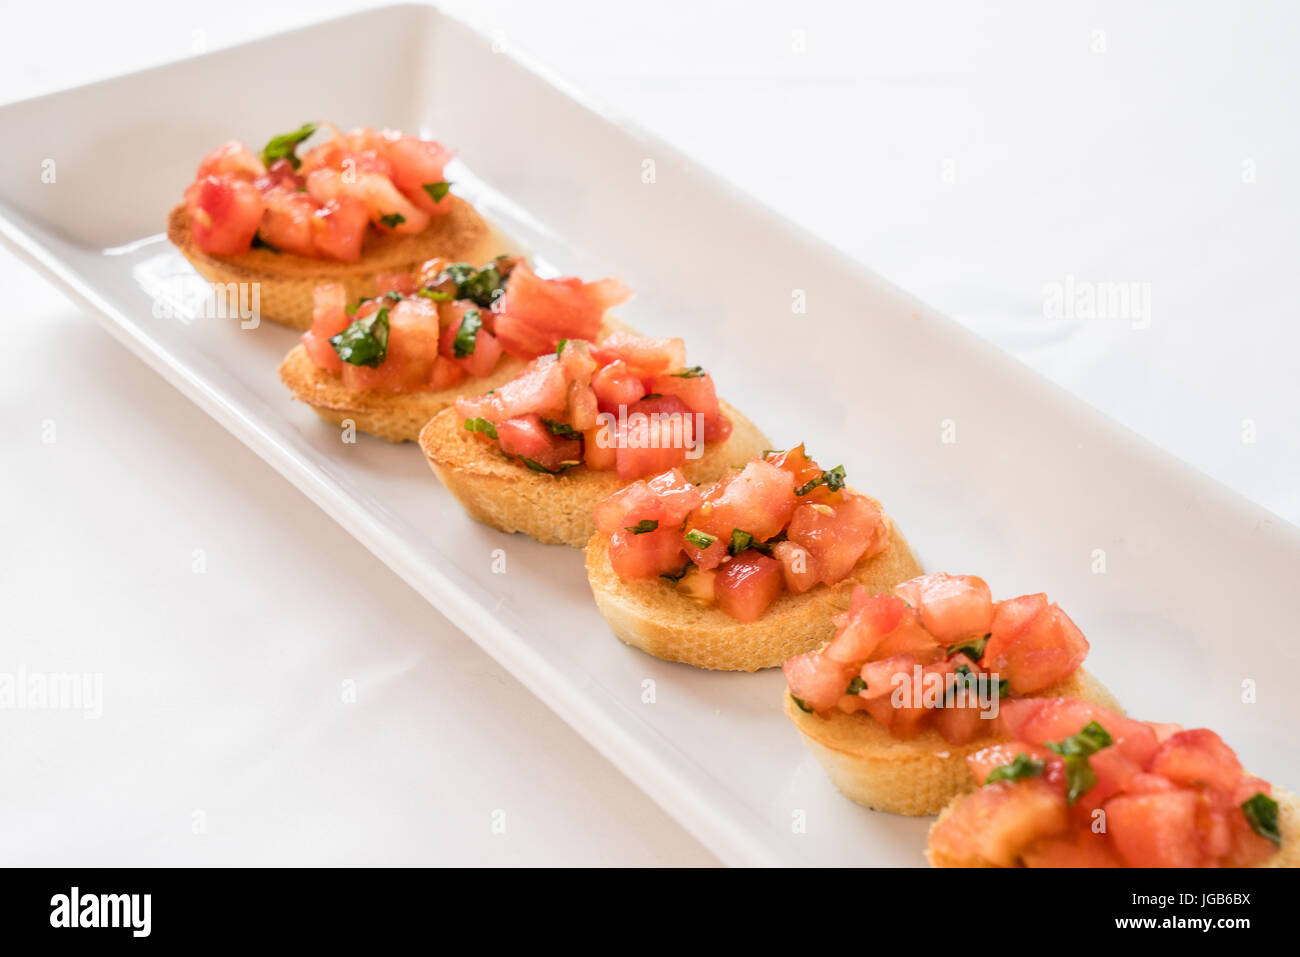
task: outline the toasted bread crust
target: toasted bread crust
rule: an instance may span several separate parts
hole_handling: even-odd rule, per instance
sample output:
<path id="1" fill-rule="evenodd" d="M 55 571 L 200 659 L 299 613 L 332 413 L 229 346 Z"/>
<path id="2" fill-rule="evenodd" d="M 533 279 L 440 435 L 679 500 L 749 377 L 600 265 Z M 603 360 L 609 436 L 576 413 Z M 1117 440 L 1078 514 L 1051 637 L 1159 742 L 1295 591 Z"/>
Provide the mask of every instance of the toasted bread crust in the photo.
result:
<path id="1" fill-rule="evenodd" d="M 1274 786 L 1272 796 L 1279 804 L 1279 825 L 1282 836 L 1282 844 L 1270 858 L 1256 866 L 1267 868 L 1292 868 L 1300 866 L 1300 801 L 1295 794 L 1283 788 Z M 934 868 L 991 868 L 997 866 L 973 854 L 965 859 L 938 852 L 928 841 L 925 853 L 927 862 Z M 945 806 L 930 829 L 931 836 L 939 824 L 953 811 L 965 795 L 957 795 Z"/>
<path id="2" fill-rule="evenodd" d="M 527 366 L 525 361 L 504 354 L 492 374 L 483 378 L 469 378 L 454 388 L 436 391 L 390 392 L 372 390 L 354 391 L 345 388 L 340 375 L 317 367 L 301 344 L 290 351 L 279 367 L 280 378 L 298 399 L 312 407 L 323 420 L 341 427 L 350 420 L 357 429 L 391 442 L 416 441 L 423 426 L 438 413 L 449 407 L 460 397 L 476 395 L 498 387 L 517 376 Z"/>
<path id="3" fill-rule="evenodd" d="M 521 532 L 544 543 L 582 547 L 594 533 L 593 511 L 595 504 L 624 485 L 612 471 L 596 471 L 581 467 L 559 475 L 540 474 L 506 457 L 489 444 L 464 429 L 462 417 L 449 408 L 433 417 L 419 434 L 420 447 L 435 474 L 475 519 L 505 532 Z M 713 481 L 759 455 L 767 445 L 767 438 L 739 412 L 723 402 L 721 411 L 731 419 L 734 431 L 724 443 L 709 443 L 700 458 L 686 461 L 680 468 L 689 480 L 698 483 Z"/>
<path id="4" fill-rule="evenodd" d="M 838 790 L 853 801 L 869 808 L 913 817 L 938 813 L 954 796 L 971 790 L 975 786 L 965 759 L 969 754 L 1006 739 L 987 734 L 965 745 L 951 745 L 934 728 L 927 728 L 912 739 L 899 739 L 865 712 L 850 714 L 837 710 L 825 718 L 804 712 L 783 692 L 784 712 L 804 736 L 804 740 Z M 1101 683 L 1081 667 L 1068 678 L 1038 695 L 1044 697 L 1074 697 L 1090 701 L 1123 715 L 1121 705 Z"/>
<path id="5" fill-rule="evenodd" d="M 264 319 L 306 331 L 311 326 L 314 288 L 320 284 L 337 282 L 344 284 L 349 302 L 380 293 L 373 282 L 375 274 L 412 272 L 423 262 L 436 256 L 479 264 L 510 250 L 470 204 L 454 196 L 450 211 L 433 219 L 428 229 L 414 235 L 367 235 L 361 260 L 356 263 L 346 263 L 254 248 L 239 256 L 217 256 L 202 251 L 194 241 L 185 204 L 172 208 L 168 220 L 168 238 L 205 279 L 212 283 L 258 283 L 259 315 Z"/>
<path id="6" fill-rule="evenodd" d="M 858 563 L 850 577 L 831 587 L 820 585 L 802 594 L 784 593 L 777 598 L 756 622 L 742 623 L 716 607 L 692 599 L 662 580 L 623 581 L 615 574 L 608 558 L 609 536 L 594 534 L 586 546 L 586 567 L 595 602 L 618 639 L 660 658 L 715 670 L 750 671 L 779 666 L 788 658 L 823 645 L 835 630 L 830 616 L 849 607 L 852 591 L 859 583 L 875 594 L 922 573 L 907 544 L 891 523 L 890 539 L 885 551 Z"/>

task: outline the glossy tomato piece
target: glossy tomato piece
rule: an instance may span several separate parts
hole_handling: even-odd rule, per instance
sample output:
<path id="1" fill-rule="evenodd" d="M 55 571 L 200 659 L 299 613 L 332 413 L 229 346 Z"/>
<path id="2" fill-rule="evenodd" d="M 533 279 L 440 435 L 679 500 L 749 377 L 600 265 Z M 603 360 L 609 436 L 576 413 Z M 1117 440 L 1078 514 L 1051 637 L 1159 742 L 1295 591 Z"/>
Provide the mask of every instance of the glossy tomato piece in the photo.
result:
<path id="1" fill-rule="evenodd" d="M 616 468 L 618 438 L 614 427 L 608 424 L 600 424 L 584 432 L 584 460 L 587 467 L 595 470 L 612 471 Z"/>
<path id="2" fill-rule="evenodd" d="M 316 248 L 321 255 L 344 262 L 356 262 L 360 260 L 369 219 L 365 206 L 359 201 L 345 197 L 327 202 L 316 209 L 313 215 L 313 240 Z"/>
<path id="3" fill-rule="evenodd" d="M 462 366 L 453 360 L 439 354 L 435 360 L 430 378 L 429 387 L 435 391 L 441 391 L 455 387 L 465 378 L 465 372 Z"/>
<path id="4" fill-rule="evenodd" d="M 734 529 L 744 531 L 760 541 L 765 541 L 782 531 L 790 520 L 795 506 L 793 475 L 761 460 L 748 463 L 742 471 L 721 483 L 716 495 L 706 497 L 705 503 L 693 519 L 693 524 L 729 542 Z"/>
<path id="5" fill-rule="evenodd" d="M 983 786 L 990 772 L 996 767 L 1012 764 L 1021 753 L 1028 758 L 1047 762 L 1054 759 L 1055 755 L 1047 749 L 1019 742 L 1006 742 L 990 745 L 966 757 L 967 764 L 977 785 Z"/>
<path id="6" fill-rule="evenodd" d="M 1081 631 L 1059 606 L 1045 603 L 1044 596 L 1034 595 L 999 603 L 991 628 L 992 636 L 986 646 L 983 661 L 984 667 L 1009 681 L 1013 694 L 1024 695 L 1040 692 L 1063 680 L 1076 670 L 1086 656 L 1089 646 Z"/>
<path id="7" fill-rule="evenodd" d="M 819 583 L 820 574 L 812 557 L 802 546 L 790 541 L 780 541 L 773 546 L 772 556 L 782 564 L 783 576 L 787 590 L 795 594 L 804 593 Z"/>
<path id="8" fill-rule="evenodd" d="M 198 179 L 186 192 L 186 202 L 193 237 L 198 246 L 206 252 L 218 255 L 238 255 L 248 251 L 261 223 L 265 205 L 261 193 L 251 182 L 228 175 L 208 175 Z"/>
<path id="9" fill-rule="evenodd" d="M 817 652 L 808 652 L 786 661 L 783 666 L 783 672 L 787 682 L 789 692 L 800 699 L 812 710 L 824 712 L 831 710 L 844 692 L 853 674 L 852 669 Z"/>
<path id="10" fill-rule="evenodd" d="M 620 330 L 612 333 L 597 348 L 597 359 L 602 362 L 623 361 L 634 373 L 645 379 L 652 379 L 670 372 L 682 370 L 686 363 L 685 343 L 680 338 L 656 338 L 640 336 Z M 679 394 L 670 390 L 652 390 L 661 391 L 665 394 Z"/>
<path id="11" fill-rule="evenodd" d="M 1148 769 L 1152 773 L 1160 774 L 1175 784 L 1188 787 L 1205 786 L 1232 794 L 1242 778 L 1243 769 L 1234 751 L 1214 732 L 1207 729 L 1192 729 L 1174 734 L 1158 746 Z"/>
<path id="12" fill-rule="evenodd" d="M 1001 703 L 999 720 L 1003 729 L 1016 740 L 1036 744 L 1062 740 L 1077 733 L 1093 720 L 1107 730 L 1119 750 L 1141 767 L 1146 767 L 1157 747 L 1154 732 L 1144 723 L 1125 717 L 1093 703 L 1071 698 L 1028 698 L 1006 700 Z"/>
<path id="13" fill-rule="evenodd" d="M 454 156 L 455 152 L 434 141 L 423 140 L 393 132 L 385 131 L 386 147 L 385 154 L 391 166 L 392 181 L 405 197 L 425 212 L 434 215 L 442 215 L 449 211 L 453 202 L 450 192 L 437 202 L 423 186 L 445 182 L 444 167 Z"/>
<path id="14" fill-rule="evenodd" d="M 616 360 L 598 369 L 591 377 L 591 388 L 596 397 L 599 410 L 618 417 L 620 410 L 628 410 L 646 394 L 644 383 L 622 360 Z"/>
<path id="15" fill-rule="evenodd" d="M 670 374 L 656 376 L 650 381 L 649 392 L 669 396 L 674 396 L 681 400 L 690 411 L 702 414 L 707 419 L 720 416 L 720 407 L 712 377 L 707 372 L 697 376 L 686 376 Z"/>
<path id="16" fill-rule="evenodd" d="M 581 382 L 571 380 L 568 385 L 567 402 L 567 422 L 577 430 L 585 432 L 596 428 L 600 423 L 598 402 L 592 389 Z"/>
<path id="17" fill-rule="evenodd" d="M 963 860 L 974 854 L 984 861 L 997 866 L 1010 867 L 1017 865 L 1022 850 L 1037 841 L 1065 833 L 1068 822 L 1064 797 L 1041 779 L 1030 778 L 1017 782 L 1000 782 L 980 789 L 957 804 L 951 813 L 936 825 L 931 835 L 931 845 L 936 851 Z"/>
<path id="18" fill-rule="evenodd" d="M 263 241 L 278 251 L 309 257 L 316 254 L 314 219 L 317 204 L 305 194 L 282 186 L 274 186 L 262 192 L 265 210 L 258 234 Z"/>
<path id="19" fill-rule="evenodd" d="M 268 171 L 259 158 L 254 154 L 241 141 L 231 140 L 214 149 L 203 158 L 198 168 L 195 179 L 201 180 L 208 176 L 229 175 L 250 181 L 266 175 Z"/>
<path id="20" fill-rule="evenodd" d="M 679 571 L 685 560 L 680 547 L 680 539 L 676 530 L 669 527 L 661 527 L 653 531 L 637 534 L 626 529 L 619 529 L 612 534 L 609 546 L 610 563 L 616 575 L 624 579 L 645 579 Z"/>
<path id="21" fill-rule="evenodd" d="M 879 552 L 887 542 L 888 530 L 882 511 L 874 501 L 862 495 L 845 494 L 840 504 L 812 503 L 802 504 L 795 508 L 789 520 L 788 538 L 804 547 L 815 559 L 825 584 L 831 585 L 845 579 L 859 561 Z M 788 477 L 793 485 L 793 476 L 789 471 L 778 470 Z"/>
<path id="22" fill-rule="evenodd" d="M 508 419 L 495 424 L 502 453 L 520 458 L 544 471 L 559 472 L 582 461 L 582 444 L 580 440 L 554 435 L 537 414 L 530 414 Z"/>
<path id="23" fill-rule="evenodd" d="M 625 526 L 634 526 L 642 520 L 652 520 L 660 524 L 677 530 L 688 512 L 698 504 L 700 496 L 699 490 L 688 482 L 678 469 L 656 476 L 649 481 L 637 481 L 619 490 L 595 505 L 594 518 L 597 529 L 609 535 Z"/>
<path id="24" fill-rule="evenodd" d="M 714 583 L 715 599 L 718 608 L 740 621 L 751 622 L 757 620 L 767 608 L 784 590 L 784 585 L 780 563 L 751 549 L 742 552 L 720 568 Z"/>
<path id="25" fill-rule="evenodd" d="M 521 358 L 529 358 L 553 351 L 561 338 L 594 340 L 599 333 L 604 313 L 611 303 L 611 287 L 597 283 L 588 284 L 572 277 L 542 279 L 521 263 L 511 271 L 505 294 L 498 302 L 496 333 L 506 351 Z"/>
<path id="26" fill-rule="evenodd" d="M 618 430 L 615 457 L 616 474 L 620 480 L 624 481 L 673 469 L 685 462 L 693 440 L 691 432 L 690 420 L 679 414 L 660 415 L 637 411 L 628 413 L 626 425 Z"/>
<path id="27" fill-rule="evenodd" d="M 895 593 L 906 600 L 918 611 L 922 625 L 939 641 L 950 644 L 959 640 L 988 634 L 993 620 L 994 608 L 989 587 L 982 579 L 974 576 L 955 576 L 942 573 L 921 576 L 896 586 Z"/>
<path id="28" fill-rule="evenodd" d="M 904 602 L 896 597 L 882 594 L 871 596 L 863 586 L 856 586 L 852 594 L 850 609 L 825 651 L 829 657 L 859 667 L 873 657 L 889 657 L 889 655 L 876 655 L 877 648 L 886 637 L 897 630 L 904 620 L 913 616 Z"/>
<path id="29" fill-rule="evenodd" d="M 1138 795 L 1123 795 L 1112 798 L 1105 805 L 1107 831 L 1119 855 L 1129 867 L 1197 867 L 1201 862 L 1197 838 L 1197 814 L 1198 796 L 1194 790 L 1181 789 L 1159 793 Z"/>
<path id="30" fill-rule="evenodd" d="M 556 419 L 563 415 L 567 402 L 567 382 L 562 368 L 554 354 L 539 357 L 518 376 L 494 391 L 481 396 L 463 398 L 457 401 L 457 410 L 466 418 L 481 417 L 493 422 L 533 413 Z"/>
<path id="31" fill-rule="evenodd" d="M 314 291 L 312 325 L 302 338 L 303 344 L 309 356 L 318 367 L 336 372 L 341 370 L 343 364 L 329 339 L 345 330 L 352 320 L 346 311 L 347 300 L 345 287 L 340 282 L 317 286 Z"/>

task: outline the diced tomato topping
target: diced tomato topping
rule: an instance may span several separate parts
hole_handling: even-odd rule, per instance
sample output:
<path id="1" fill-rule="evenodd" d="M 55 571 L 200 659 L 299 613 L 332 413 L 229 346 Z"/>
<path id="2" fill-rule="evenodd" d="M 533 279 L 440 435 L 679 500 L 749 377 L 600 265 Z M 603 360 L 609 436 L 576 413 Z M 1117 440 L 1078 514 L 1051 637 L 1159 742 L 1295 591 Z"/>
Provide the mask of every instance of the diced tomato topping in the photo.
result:
<path id="1" fill-rule="evenodd" d="M 232 140 L 216 148 L 204 157 L 198 168 L 195 179 L 201 180 L 208 176 L 230 175 L 250 182 L 267 174 L 267 170 L 258 157 L 239 141 Z"/>
<path id="2" fill-rule="evenodd" d="M 655 577 L 680 570 L 683 560 L 678 530 L 669 526 L 663 526 L 641 534 L 623 527 L 610 536 L 609 555 L 612 569 L 619 577 L 630 580 Z"/>
<path id="3" fill-rule="evenodd" d="M 596 397 L 600 411 L 617 416 L 621 407 L 627 410 L 647 394 L 643 383 L 622 360 L 617 359 L 603 366 L 591 376 L 591 387 Z"/>
<path id="4" fill-rule="evenodd" d="M 1105 806 L 1107 830 L 1120 857 L 1131 867 L 1194 867 L 1200 862 L 1196 838 L 1197 808 L 1198 798 L 1194 790 L 1181 789 L 1161 793 L 1113 797 Z"/>
<path id="5" fill-rule="evenodd" d="M 530 414 L 498 422 L 496 426 L 500 446 L 503 453 L 524 459 L 530 466 L 554 473 L 581 463 L 582 445 L 580 440 L 553 434 L 538 414 Z"/>
<path id="6" fill-rule="evenodd" d="M 347 328 L 351 320 L 346 311 L 347 302 L 345 287 L 340 282 L 316 287 L 314 291 L 312 325 L 302 338 L 304 347 L 314 363 L 321 368 L 340 372 L 343 364 L 329 339 Z"/>
<path id="7" fill-rule="evenodd" d="M 780 563 L 754 550 L 745 550 L 721 567 L 715 581 L 715 601 L 720 609 L 740 621 L 754 622 L 781 593 L 784 587 Z"/>
<path id="8" fill-rule="evenodd" d="M 394 131 L 387 138 L 386 156 L 391 165 L 393 183 L 408 199 L 426 213 L 443 216 L 451 207 L 452 201 L 449 193 L 440 201 L 435 201 L 425 186 L 445 182 L 444 167 L 454 156 L 454 152 L 435 142 L 402 135 Z"/>
<path id="9" fill-rule="evenodd" d="M 502 352 L 500 345 L 496 338 L 481 325 L 484 311 L 471 302 L 460 301 L 443 305 L 438 311 L 440 318 L 447 320 L 440 337 L 439 354 L 455 361 L 471 376 L 484 377 L 492 372 Z M 461 354 L 457 353 L 457 340 L 468 315 L 478 318 L 479 327 L 475 333 L 472 346 Z"/>
<path id="10" fill-rule="evenodd" d="M 877 504 L 866 496 L 845 494 L 839 504 L 814 503 L 802 504 L 795 508 L 789 523 L 788 539 L 803 546 L 814 558 L 825 584 L 833 584 L 844 579 L 864 556 L 874 555 L 886 546 L 888 533 L 883 514 Z M 793 485 L 793 474 L 779 469 L 788 477 Z"/>
<path id="11" fill-rule="evenodd" d="M 250 182 L 227 175 L 207 175 L 197 180 L 187 192 L 186 199 L 193 237 L 200 248 L 206 252 L 218 255 L 237 255 L 247 251 L 261 223 L 265 205 L 261 192 Z"/>
<path id="12" fill-rule="evenodd" d="M 790 693 L 804 702 L 807 708 L 816 711 L 829 711 L 843 694 L 853 674 L 853 669 L 816 652 L 811 652 L 794 657 L 783 664 L 783 671 Z"/>
<path id="13" fill-rule="evenodd" d="M 435 391 L 441 391 L 452 388 L 461 382 L 466 374 L 464 368 L 455 360 L 438 355 L 434 361 L 432 373 L 429 382 L 429 388 Z"/>
<path id="14" fill-rule="evenodd" d="M 820 582 L 820 574 L 810 554 L 801 546 L 788 540 L 776 543 L 773 547 L 773 557 L 781 562 L 786 588 L 793 593 L 800 594 L 807 591 Z"/>
<path id="15" fill-rule="evenodd" d="M 1033 842 L 1063 833 L 1068 825 L 1065 801 L 1050 785 L 1040 779 L 1031 778 L 1015 783 L 1001 782 L 983 788 L 961 801 L 952 812 L 936 825 L 931 835 L 931 845 L 934 850 L 962 861 L 973 855 L 996 866 L 1008 867 L 1016 865 L 1020 849 Z"/>
<path id="16" fill-rule="evenodd" d="M 705 372 L 698 375 L 685 376 L 680 374 L 657 375 L 652 378 L 650 384 L 650 392 L 668 396 L 674 396 L 681 400 L 689 411 L 703 414 L 706 420 L 719 418 L 720 407 L 713 380 L 709 373 Z M 669 340 L 677 343 L 681 340 Z"/>
<path id="17" fill-rule="evenodd" d="M 1176 733 L 1158 746 L 1149 769 L 1174 783 L 1185 786 L 1206 786 L 1230 793 L 1240 781 L 1243 771 L 1234 751 L 1226 745 L 1216 733 L 1207 729 L 1195 729 Z"/>
<path id="18" fill-rule="evenodd" d="M 656 338 L 644 337 L 622 331 L 615 331 L 599 345 L 598 358 L 603 362 L 622 361 L 635 374 L 645 379 L 652 379 L 670 372 L 682 370 L 686 362 L 685 342 L 678 338 Z M 666 394 L 679 394 L 668 390 L 651 390 L 662 391 Z"/>
<path id="19" fill-rule="evenodd" d="M 761 542 L 778 534 L 790 522 L 795 503 L 793 476 L 761 460 L 748 463 L 741 472 L 727 480 L 719 494 L 707 500 L 693 520 L 692 525 L 729 542 L 734 530 L 741 530 Z"/>
<path id="20" fill-rule="evenodd" d="M 561 338 L 593 340 L 597 337 L 605 311 L 613 305 L 616 298 L 607 284 L 587 283 L 572 277 L 541 279 L 524 264 L 518 264 L 511 272 L 504 296 L 499 300 L 496 333 L 506 351 L 522 358 L 531 358 L 554 350 Z"/>
<path id="21" fill-rule="evenodd" d="M 916 608 L 925 629 L 941 642 L 950 643 L 963 639 L 988 635 L 993 620 L 994 608 L 988 585 L 980 578 L 973 576 L 952 576 L 942 572 L 919 577 L 895 587 L 895 593 L 902 597 Z"/>
<path id="22" fill-rule="evenodd" d="M 585 466 L 591 469 L 602 471 L 612 471 L 616 468 L 618 438 L 614 429 L 607 424 L 599 424 L 592 429 L 584 431 L 584 446 Z"/>
<path id="23" fill-rule="evenodd" d="M 987 670 L 997 673 L 1009 681 L 1012 692 L 1022 695 L 1041 691 L 1062 680 L 1076 669 L 1087 654 L 1088 643 L 1080 630 L 1059 606 L 1047 603 L 1044 595 L 1031 595 L 998 604 L 991 627 L 992 636 L 985 647 L 984 664 Z"/>
<path id="24" fill-rule="evenodd" d="M 567 402 L 567 386 L 563 369 L 553 354 L 539 357 L 519 376 L 487 395 L 457 400 L 457 408 L 465 418 L 482 417 L 494 422 L 531 413 L 556 417 L 563 413 Z"/>
<path id="25" fill-rule="evenodd" d="M 694 444 L 692 420 L 680 413 L 661 413 L 636 410 L 628 413 L 626 424 L 619 428 L 617 435 L 618 446 L 616 450 L 616 474 L 620 480 L 625 481 L 675 468 L 686 461 L 688 449 Z"/>
<path id="26" fill-rule="evenodd" d="M 874 656 L 877 648 L 886 637 L 896 631 L 913 614 L 902 600 L 888 595 L 870 595 L 864 587 L 858 586 L 853 589 L 850 607 L 844 621 L 825 650 L 826 656 L 841 662 L 859 667 Z"/>
<path id="27" fill-rule="evenodd" d="M 381 363 L 373 368 L 344 363 L 341 370 L 343 385 L 350 390 L 411 391 L 426 387 L 433 374 L 439 335 L 437 311 L 427 300 L 407 299 L 392 305 L 377 307 L 388 309 L 389 331 L 386 355 Z M 376 311 L 376 302 L 372 300 L 364 310 L 358 310 L 358 317 Z"/>
<path id="28" fill-rule="evenodd" d="M 358 262 L 361 258 L 363 242 L 369 221 L 365 205 L 358 200 L 344 197 L 326 202 L 314 211 L 312 224 L 315 247 L 326 257 L 345 262 Z"/>
<path id="29" fill-rule="evenodd" d="M 1030 843 L 1021 853 L 1021 858 L 1025 866 L 1035 868 L 1110 868 L 1121 867 L 1125 864 L 1113 848 L 1112 842 L 1103 834 L 1093 832 L 1089 829 L 1077 829 L 1066 835 L 1043 838 Z"/>

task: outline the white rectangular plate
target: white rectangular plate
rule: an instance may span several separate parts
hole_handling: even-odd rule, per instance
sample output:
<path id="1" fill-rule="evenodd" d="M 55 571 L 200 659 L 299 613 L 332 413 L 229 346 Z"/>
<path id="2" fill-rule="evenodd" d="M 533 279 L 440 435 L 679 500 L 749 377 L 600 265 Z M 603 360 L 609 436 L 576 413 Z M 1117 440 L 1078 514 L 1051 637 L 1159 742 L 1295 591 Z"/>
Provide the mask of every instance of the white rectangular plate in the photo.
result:
<path id="1" fill-rule="evenodd" d="M 397 6 L 326 23 L 180 63 L 0 108 L 0 230 L 6 240 L 95 313 L 110 332 L 267 460 L 517 676 L 727 863 L 920 865 L 927 822 L 868 812 L 839 797 L 780 712 L 780 674 L 712 674 L 659 662 L 615 641 L 591 603 L 579 552 L 493 532 L 470 521 L 428 471 L 417 449 L 363 438 L 352 446 L 284 392 L 274 370 L 295 334 L 269 325 L 246 331 L 230 321 L 156 316 L 154 294 L 189 268 L 158 234 L 204 151 L 232 136 L 255 143 L 308 119 L 420 130 L 460 149 L 455 187 L 546 264 L 587 277 L 620 275 L 639 295 L 620 315 L 650 335 L 682 335 L 728 396 L 783 448 L 803 440 L 823 463 L 845 462 L 852 484 L 882 499 L 930 569 L 981 574 L 999 597 L 1045 590 L 1068 610 L 1093 641 L 1090 666 L 1137 716 L 1216 727 L 1255 772 L 1294 786 L 1300 759 L 1300 697 L 1292 691 L 1300 653 L 1295 631 L 1300 532 L 1160 452 L 637 129 L 587 104 L 455 20 L 427 7 Z M 383 50 L 384 69 L 329 70 L 319 63 L 354 62 L 356 49 Z M 505 574 L 492 571 L 497 548 L 506 556 Z M 846 183 L 844 215 L 859 215 Z M 55 182 L 40 180 L 51 159 Z M 798 290 L 807 312 L 791 310 Z"/>

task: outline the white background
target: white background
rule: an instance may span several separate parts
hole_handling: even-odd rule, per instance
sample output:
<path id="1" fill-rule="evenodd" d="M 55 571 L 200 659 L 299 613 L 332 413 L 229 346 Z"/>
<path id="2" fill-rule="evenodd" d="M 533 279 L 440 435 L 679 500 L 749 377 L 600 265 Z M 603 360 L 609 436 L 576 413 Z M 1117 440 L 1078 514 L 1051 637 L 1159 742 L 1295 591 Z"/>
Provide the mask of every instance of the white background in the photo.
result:
<path id="1" fill-rule="evenodd" d="M 1287 3 L 1004 3 L 710 4 L 696 3 L 450 3 L 443 5 L 504 39 L 1016 355 L 1099 408 L 1288 520 L 1300 522 L 1300 313 L 1291 288 L 1300 259 L 1300 132 L 1296 107 L 1300 6 Z M 104 672 L 104 717 L 31 710 L 0 710 L 0 853 L 9 864 L 281 863 L 704 864 L 714 859 L 514 680 L 304 498 L 11 256 L 0 252 L 0 276 L 9 306 L 0 404 L 8 427 L 0 432 L 0 584 L 5 605 L 0 670 Z M 320 0 L 309 5 L 133 3 L 5 3 L 0 101 L 15 100 L 234 43 L 361 6 Z M 1045 315 L 1045 286 L 1078 282 L 1143 282 L 1151 293 L 1151 316 L 1068 321 Z M 357 64 L 321 68 L 375 68 L 383 53 L 359 48 Z"/>

